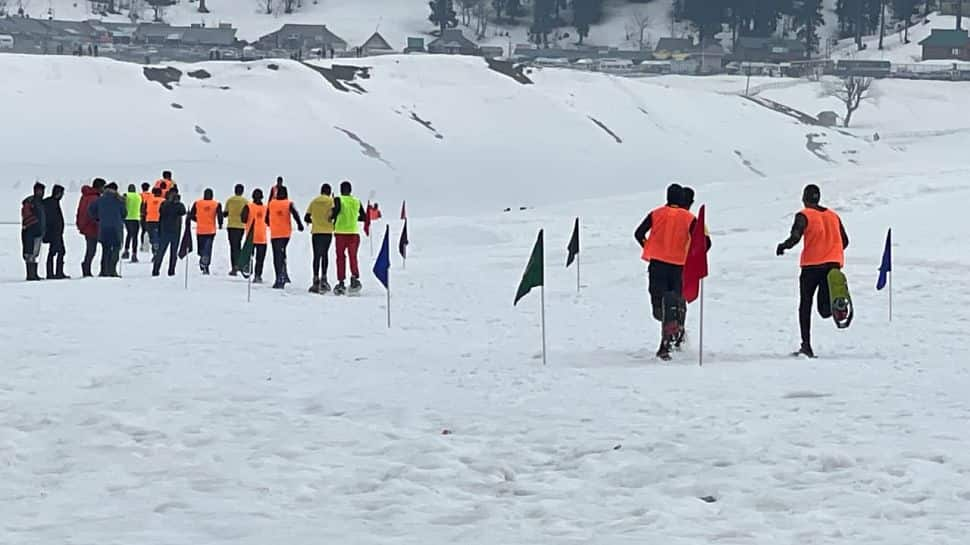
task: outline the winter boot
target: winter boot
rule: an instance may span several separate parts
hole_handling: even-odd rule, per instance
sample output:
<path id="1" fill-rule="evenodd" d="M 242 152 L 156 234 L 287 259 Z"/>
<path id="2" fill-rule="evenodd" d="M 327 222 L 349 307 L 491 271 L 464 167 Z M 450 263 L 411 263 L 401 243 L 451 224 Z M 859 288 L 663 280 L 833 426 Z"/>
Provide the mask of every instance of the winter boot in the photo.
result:
<path id="1" fill-rule="evenodd" d="M 260 275 L 256 275 L 255 277 L 254 275 L 253 282 L 255 284 L 262 284 L 263 282 L 263 280 L 261 276 Z"/>
<path id="2" fill-rule="evenodd" d="M 57 277 L 54 271 L 54 263 L 49 259 L 46 264 L 46 278 L 49 280 L 58 278 Z"/>
<path id="3" fill-rule="evenodd" d="M 229 276 L 230 276 L 234 277 L 238 275 L 239 271 L 238 270 L 234 265 L 231 269 L 230 273 L 229 271 Z"/>
<path id="4" fill-rule="evenodd" d="M 800 349 L 793 354 L 794 356 L 798 356 L 802 355 L 812 359 L 817 358 L 812 348 L 809 343 L 802 343 Z"/>
<path id="5" fill-rule="evenodd" d="M 670 349 L 670 345 L 669 340 L 663 339 L 657 352 L 656 356 L 663 361 L 671 361 Z"/>
<path id="6" fill-rule="evenodd" d="M 347 291 L 343 281 L 341 281 L 334 287 L 333 291 L 333 295 L 342 295 L 346 294 Z"/>
<path id="7" fill-rule="evenodd" d="M 128 259 L 130 258 L 130 254 L 128 250 L 127 249 L 123 252 L 122 257 L 122 259 Z"/>
<path id="8" fill-rule="evenodd" d="M 132 254 L 131 261 L 129 262 L 134 263 L 139 263 L 139 261 L 136 254 Z"/>
<path id="9" fill-rule="evenodd" d="M 63 260 L 59 260 L 56 265 L 56 272 L 54 278 L 57 279 L 69 279 L 72 278 L 64 273 L 64 265 Z"/>
<path id="10" fill-rule="evenodd" d="M 362 286 L 358 278 L 352 276 L 350 283 L 349 293 L 356 294 L 360 292 L 362 288 Z"/>
<path id="11" fill-rule="evenodd" d="M 325 294 L 331 291 L 331 288 L 329 284 L 326 280 L 323 280 L 320 284 L 320 286 L 319 293 L 324 294 Z"/>
<path id="12" fill-rule="evenodd" d="M 310 293 L 320 293 L 320 280 L 315 278 L 309 290 Z"/>
<path id="13" fill-rule="evenodd" d="M 26 263 L 26 281 L 40 281 L 41 279 L 38 274 L 38 263 Z"/>

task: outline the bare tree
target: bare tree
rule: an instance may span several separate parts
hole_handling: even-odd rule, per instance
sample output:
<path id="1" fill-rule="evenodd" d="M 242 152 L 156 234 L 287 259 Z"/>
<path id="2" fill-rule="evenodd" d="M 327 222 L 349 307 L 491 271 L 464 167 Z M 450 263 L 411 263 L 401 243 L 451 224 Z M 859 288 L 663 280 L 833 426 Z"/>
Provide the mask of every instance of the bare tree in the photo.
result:
<path id="1" fill-rule="evenodd" d="M 831 81 L 826 83 L 823 89 L 823 96 L 828 96 L 838 98 L 845 106 L 846 111 L 843 124 L 844 127 L 849 127 L 853 115 L 863 101 L 874 98 L 875 96 L 873 86 L 874 79 L 870 77 L 852 76 L 848 76 L 840 80 Z"/>
<path id="2" fill-rule="evenodd" d="M 646 34 L 650 24 L 650 19 L 644 11 L 638 9 L 633 11 L 632 15 L 630 17 L 630 24 L 633 30 L 633 34 L 638 37 L 639 50 L 643 50 L 646 44 L 647 35 Z"/>

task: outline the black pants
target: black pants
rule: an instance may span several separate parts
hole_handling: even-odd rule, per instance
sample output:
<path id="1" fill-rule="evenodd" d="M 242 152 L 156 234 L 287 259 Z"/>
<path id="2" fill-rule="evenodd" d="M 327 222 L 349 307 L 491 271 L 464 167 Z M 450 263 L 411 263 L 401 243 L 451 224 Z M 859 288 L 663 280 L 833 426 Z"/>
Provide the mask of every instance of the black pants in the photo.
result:
<path id="1" fill-rule="evenodd" d="M 139 237 L 138 237 L 140 226 L 140 220 L 126 220 L 125 223 L 126 233 L 126 237 L 124 245 L 124 251 L 129 252 L 133 258 L 137 256 Z"/>
<path id="2" fill-rule="evenodd" d="M 656 320 L 663 322 L 664 316 L 664 297 L 671 294 L 679 299 L 682 298 L 683 276 L 683 267 L 655 260 L 649 263 L 648 268 L 649 290 L 653 315 Z"/>
<path id="3" fill-rule="evenodd" d="M 230 250 L 231 268 L 232 272 L 238 270 L 238 261 L 241 250 L 243 237 L 245 233 L 245 230 L 241 228 L 233 228 L 231 227 L 227 229 Z"/>
<path id="4" fill-rule="evenodd" d="M 255 261 L 254 272 L 255 276 L 261 278 L 263 273 L 265 260 L 267 253 L 267 244 L 254 244 L 255 254 Z"/>
<path id="5" fill-rule="evenodd" d="M 197 235 L 197 242 L 200 261 L 200 265 L 207 268 L 210 264 L 215 236 L 213 233 L 209 235 Z"/>
<path id="6" fill-rule="evenodd" d="M 320 279 L 326 282 L 329 264 L 329 252 L 333 238 L 333 234 L 312 234 L 313 261 L 313 276 L 314 280 Z"/>
<path id="7" fill-rule="evenodd" d="M 120 256 L 123 234 L 119 231 L 110 233 L 101 240 L 102 250 L 100 276 L 118 276 L 118 272 L 117 267 Z"/>
<path id="8" fill-rule="evenodd" d="M 800 290 L 800 300 L 798 312 L 802 343 L 810 346 L 811 338 L 811 316 L 814 298 L 817 290 L 817 306 L 820 316 L 825 319 L 832 317 L 831 302 L 827 277 L 830 270 L 839 268 L 837 264 L 827 264 L 816 266 L 802 268 L 799 280 Z"/>
<path id="9" fill-rule="evenodd" d="M 49 236 L 49 244 L 46 265 L 46 275 L 48 279 L 64 275 L 64 260 L 66 251 L 64 243 L 63 234 L 58 235 Z"/>
<path id="10" fill-rule="evenodd" d="M 176 267 L 178 246 L 181 236 L 181 231 L 172 233 L 170 232 L 161 232 L 159 236 L 159 247 L 154 259 L 153 270 L 153 275 L 158 275 L 160 271 L 166 252 L 169 252 L 169 259 L 168 276 L 174 276 Z"/>
<path id="11" fill-rule="evenodd" d="M 289 238 L 276 238 L 271 240 L 273 251 L 273 261 L 276 278 L 276 282 L 279 283 L 288 281 L 288 276 L 286 266 L 286 250 L 289 242 Z"/>
<path id="12" fill-rule="evenodd" d="M 82 264 L 82 276 L 92 276 L 92 263 L 97 252 L 98 246 L 98 240 L 97 236 L 86 236 L 85 239 L 86 246 L 85 255 Z"/>

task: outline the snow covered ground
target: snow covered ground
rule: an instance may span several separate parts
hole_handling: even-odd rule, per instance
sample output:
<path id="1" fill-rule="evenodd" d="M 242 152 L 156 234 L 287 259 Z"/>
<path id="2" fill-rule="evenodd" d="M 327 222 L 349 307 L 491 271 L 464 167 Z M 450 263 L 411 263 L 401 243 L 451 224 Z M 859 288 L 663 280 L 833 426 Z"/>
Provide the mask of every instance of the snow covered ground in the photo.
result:
<path id="1" fill-rule="evenodd" d="M 209 66 L 213 79 L 184 81 L 172 91 L 144 80 L 136 67 L 89 59 L 1 62 L 18 84 L 0 90 L 4 170 L 22 176 L 18 186 L 0 185 L 9 222 L 33 178 L 75 180 L 101 171 L 125 183 L 174 163 L 192 197 L 208 184 L 223 198 L 234 181 L 265 185 L 277 172 L 287 175 L 301 209 L 321 179 L 353 178 L 362 196 L 374 188 L 390 217 L 405 196 L 412 211 L 410 261 L 392 268 L 394 327 L 384 327 L 384 295 L 368 271 L 362 298 L 310 296 L 308 234 L 296 235 L 290 246 L 292 286 L 284 293 L 257 286 L 247 304 L 245 282 L 224 276 L 229 261 L 224 236 L 217 239 L 213 277 L 200 277 L 191 255 L 188 279 L 150 278 L 147 264 L 124 265 L 123 279 L 22 283 L 17 225 L 0 225 L 0 424 L 0 542 L 13 545 L 43 543 L 518 543 L 806 543 L 961 544 L 970 529 L 969 373 L 970 289 L 963 210 L 970 197 L 965 135 L 932 142 L 950 154 L 924 163 L 917 153 L 830 132 L 830 164 L 803 147 L 808 128 L 733 96 L 555 70 L 535 72 L 536 86 L 523 86 L 464 60 L 376 59 L 366 95 L 338 93 L 320 76 L 297 65 Z M 696 186 L 714 239 L 706 296 L 705 367 L 696 366 L 698 307 L 689 312 L 689 347 L 669 365 L 653 360 L 658 328 L 649 318 L 644 269 L 631 233 L 672 177 Z M 795 360 L 797 256 L 774 257 L 806 182 L 820 183 L 824 202 L 841 212 L 852 241 L 846 265 L 858 315 L 848 332 L 815 319 L 817 361 Z M 511 307 L 512 297 L 539 227 L 545 227 L 549 365 L 538 359 L 538 293 Z M 895 229 L 895 316 L 888 322 L 888 293 L 873 290 L 886 228 Z M 572 219 L 583 217 L 583 291 L 576 295 L 574 271 L 562 268 Z M 370 158 L 334 124 L 372 143 L 395 170 Z M 77 275 L 81 241 L 68 227 L 69 273 Z M 932 81 L 927 102 L 959 100 Z M 443 139 L 408 118 L 410 109 L 432 123 Z M 594 116 L 623 139 L 620 145 L 586 116 Z M 766 177 L 739 164 L 736 148 Z M 64 206 L 71 217 L 77 195 L 69 194 Z M 372 266 L 365 242 L 362 268 Z"/>
<path id="2" fill-rule="evenodd" d="M 932 13 L 921 22 L 910 27 L 908 35 L 909 42 L 905 42 L 905 37 L 902 27 L 897 31 L 888 28 L 884 37 L 882 50 L 878 49 L 879 41 L 878 35 L 864 37 L 863 42 L 867 48 L 859 51 L 853 38 L 840 41 L 838 46 L 833 51 L 833 58 L 865 60 L 885 60 L 901 64 L 922 63 L 922 48 L 918 43 L 929 37 L 933 29 L 956 29 L 956 16 L 949 16 Z"/>

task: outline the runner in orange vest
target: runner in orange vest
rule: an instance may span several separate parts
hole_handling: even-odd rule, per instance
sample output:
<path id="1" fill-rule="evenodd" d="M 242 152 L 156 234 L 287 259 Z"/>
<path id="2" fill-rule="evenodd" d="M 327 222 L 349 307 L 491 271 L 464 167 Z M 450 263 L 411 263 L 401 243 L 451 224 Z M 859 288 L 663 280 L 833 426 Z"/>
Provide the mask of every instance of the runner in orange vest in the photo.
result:
<path id="1" fill-rule="evenodd" d="M 287 188 L 283 186 L 276 186 L 276 194 L 274 199 L 268 203 L 266 217 L 269 226 L 273 251 L 274 269 L 277 276 L 273 286 L 274 289 L 283 289 L 290 281 L 287 270 L 287 260 L 286 251 L 292 232 L 292 225 L 291 218 L 296 221 L 299 231 L 304 231 L 304 226 L 294 205 L 288 198 Z"/>
<path id="2" fill-rule="evenodd" d="M 154 259 L 158 251 L 160 243 L 160 210 L 161 204 L 165 201 L 160 188 L 154 188 L 148 198 L 142 202 L 142 216 L 144 219 L 149 238 L 149 241 Z"/>
<path id="3" fill-rule="evenodd" d="M 191 208 L 189 215 L 190 220 L 196 222 L 196 232 L 200 263 L 200 269 L 203 275 L 209 275 L 213 245 L 217 230 L 223 228 L 223 216 L 221 203 L 214 200 L 214 193 L 212 189 L 205 189 L 203 198 L 196 201 Z"/>
<path id="4" fill-rule="evenodd" d="M 167 196 L 167 193 L 170 189 L 177 188 L 177 184 L 173 181 L 172 177 L 172 173 L 169 171 L 163 171 L 162 177 L 155 182 L 153 189 L 160 189 L 162 192 L 162 196 L 164 200 Z"/>
<path id="5" fill-rule="evenodd" d="M 141 232 L 140 244 L 142 252 L 147 251 L 149 242 L 149 238 L 147 230 L 147 225 L 144 219 L 144 213 L 142 213 L 142 218 L 140 226 Z M 151 195 L 151 185 L 147 182 L 141 183 L 142 210 L 145 204 Z"/>
<path id="6" fill-rule="evenodd" d="M 835 212 L 820 205 L 820 189 L 817 185 L 811 184 L 804 188 L 802 200 L 805 208 L 796 214 L 789 238 L 778 245 L 776 251 L 777 256 L 783 256 L 785 251 L 793 248 L 804 238 L 803 249 L 800 262 L 801 270 L 799 281 L 800 289 L 800 300 L 798 313 L 801 337 L 801 347 L 797 353 L 813 358 L 815 354 L 811 345 L 811 317 L 813 302 L 817 290 L 817 304 L 819 315 L 828 319 L 832 314 L 828 283 L 828 272 L 833 269 L 841 269 L 844 265 L 844 250 L 849 246 L 849 239 L 840 218 Z"/>
<path id="7" fill-rule="evenodd" d="M 682 307 L 683 268 L 687 258 L 692 231 L 696 218 L 682 206 L 684 199 L 683 187 L 673 183 L 667 189 L 667 204 L 650 212 L 634 232 L 635 239 L 642 248 L 642 259 L 649 262 L 648 268 L 649 290 L 653 315 L 661 324 L 661 341 L 656 357 L 666 361 L 670 359 L 670 350 L 683 323 L 680 311 Z"/>
<path id="8" fill-rule="evenodd" d="M 252 194 L 252 202 L 248 203 L 243 209 L 241 216 L 243 222 L 246 226 L 248 236 L 249 231 L 253 231 L 253 242 L 255 254 L 255 262 L 253 283 L 262 284 L 262 275 L 267 249 L 267 207 L 263 202 L 263 190 L 256 188 Z M 244 277 L 248 277 L 249 271 L 242 268 Z"/>

